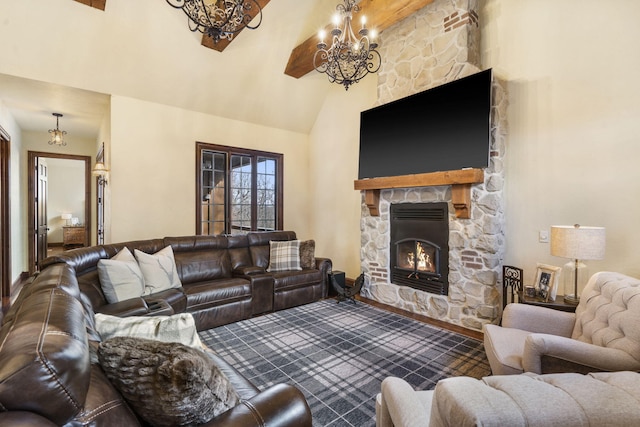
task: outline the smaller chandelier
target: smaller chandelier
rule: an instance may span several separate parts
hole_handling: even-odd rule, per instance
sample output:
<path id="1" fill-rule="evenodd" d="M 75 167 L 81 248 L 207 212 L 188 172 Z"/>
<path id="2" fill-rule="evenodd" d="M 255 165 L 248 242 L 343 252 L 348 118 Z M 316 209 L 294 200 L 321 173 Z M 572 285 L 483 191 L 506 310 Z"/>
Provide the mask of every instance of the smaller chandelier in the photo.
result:
<path id="1" fill-rule="evenodd" d="M 256 0 L 166 0 L 172 7 L 182 9 L 189 18 L 189 27 L 191 31 L 198 31 L 211 37 L 216 44 L 220 39 L 227 38 L 230 42 L 234 36 L 244 28 L 254 29 L 258 28 L 262 21 L 262 12 L 260 6 Z M 258 15 L 258 23 L 252 27 L 249 23 Z"/>
<path id="2" fill-rule="evenodd" d="M 56 128 L 48 131 L 50 135 L 50 139 L 47 144 L 52 145 L 65 146 L 68 144 L 64 140 L 64 136 L 68 133 L 65 131 L 61 131 L 59 128 L 59 118 L 64 116 L 63 114 L 57 113 L 52 113 L 53 116 L 56 116 Z"/>
<path id="3" fill-rule="evenodd" d="M 370 73 L 375 73 L 379 70 L 381 63 L 381 57 L 376 49 L 379 45 L 374 41 L 375 35 L 373 30 L 369 39 L 369 31 L 366 27 L 366 18 L 362 17 L 362 27 L 358 33 L 359 38 L 354 34 L 351 23 L 354 13 L 359 11 L 360 7 L 356 4 L 356 0 L 344 0 L 344 4 L 338 4 L 336 8 L 337 12 L 333 19 L 335 27 L 331 32 L 332 44 L 328 49 L 324 39 L 326 35 L 323 29 L 319 35 L 321 41 L 317 46 L 317 50 L 314 56 L 314 68 L 321 73 L 326 73 L 330 82 L 344 85 L 346 91 L 351 84 L 359 82 L 363 77 Z M 339 27 L 341 21 L 343 28 Z"/>

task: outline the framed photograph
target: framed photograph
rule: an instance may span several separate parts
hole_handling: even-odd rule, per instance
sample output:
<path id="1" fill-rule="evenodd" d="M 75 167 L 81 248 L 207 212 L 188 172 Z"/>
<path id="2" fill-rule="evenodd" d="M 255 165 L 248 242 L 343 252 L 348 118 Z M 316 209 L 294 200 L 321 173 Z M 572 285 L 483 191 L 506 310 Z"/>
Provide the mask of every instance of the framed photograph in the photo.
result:
<path id="1" fill-rule="evenodd" d="M 554 301 L 557 293 L 558 283 L 561 268 L 550 265 L 537 263 L 537 271 L 535 285 L 538 294 L 545 302 L 550 301 Z"/>

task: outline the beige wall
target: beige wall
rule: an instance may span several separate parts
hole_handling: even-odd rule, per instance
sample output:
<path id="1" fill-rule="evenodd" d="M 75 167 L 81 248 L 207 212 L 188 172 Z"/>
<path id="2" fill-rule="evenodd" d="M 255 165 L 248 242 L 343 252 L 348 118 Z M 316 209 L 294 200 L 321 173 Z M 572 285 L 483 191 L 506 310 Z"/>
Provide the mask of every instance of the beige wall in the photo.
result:
<path id="1" fill-rule="evenodd" d="M 22 152 L 21 154 L 22 141 L 20 129 L 14 118 L 6 108 L 3 102 L 0 100 L 0 123 L 5 131 L 11 136 L 10 158 L 10 165 L 11 183 L 10 194 L 11 250 L 11 276 L 12 284 L 18 278 L 28 264 L 26 240 L 26 222 L 23 217 L 23 211 L 26 215 L 26 193 L 27 185 L 18 178 L 21 168 Z"/>
<path id="2" fill-rule="evenodd" d="M 549 255 L 549 243 L 538 243 L 538 232 L 557 224 L 575 224 L 606 227 L 607 237 L 606 259 L 587 263 L 593 270 L 613 270 L 640 277 L 640 265 L 637 261 L 636 242 L 640 233 L 639 169 L 636 162 L 640 155 L 640 80 L 637 76 L 640 63 L 637 44 L 640 34 L 637 18 L 640 14 L 640 2 L 629 0 L 596 1 L 572 0 L 546 0 L 526 1 L 486 0 L 481 11 L 483 59 L 485 68 L 493 67 L 499 77 L 507 81 L 510 100 L 506 179 L 507 191 L 507 246 L 506 263 L 525 268 L 525 281 L 532 282 L 537 261 L 560 266 L 567 260 Z"/>
<path id="3" fill-rule="evenodd" d="M 109 155 L 111 171 L 109 180 L 110 202 L 110 242 L 176 235 L 190 235 L 195 233 L 195 145 L 196 141 L 282 153 L 284 158 L 284 228 L 296 231 L 300 238 L 311 238 L 309 179 L 308 166 L 308 139 L 307 135 L 235 121 L 167 106 L 113 95 L 111 106 L 111 141 Z"/>
<path id="4" fill-rule="evenodd" d="M 353 188 L 358 172 L 359 134 L 360 112 L 373 107 L 376 100 L 377 75 L 369 75 L 347 91 L 340 85 L 335 85 L 329 93 L 318 116 L 310 136 L 311 182 L 310 192 L 314 208 L 313 237 L 316 241 L 316 255 L 332 258 L 334 270 L 345 271 L 347 277 L 354 278 L 360 274 L 360 230 L 361 194 Z"/>

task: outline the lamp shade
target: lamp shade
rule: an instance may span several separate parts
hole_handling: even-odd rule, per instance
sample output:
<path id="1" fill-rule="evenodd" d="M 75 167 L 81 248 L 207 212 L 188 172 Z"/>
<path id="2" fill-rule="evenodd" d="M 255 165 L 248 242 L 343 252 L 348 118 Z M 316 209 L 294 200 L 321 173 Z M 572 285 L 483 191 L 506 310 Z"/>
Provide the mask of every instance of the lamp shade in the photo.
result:
<path id="1" fill-rule="evenodd" d="M 566 258 L 581 260 L 599 260 L 604 258 L 605 252 L 605 227 L 588 227 L 577 225 L 571 226 L 551 226 L 551 255 Z"/>
<path id="2" fill-rule="evenodd" d="M 61 219 L 66 220 L 70 220 L 72 218 L 72 214 L 70 213 L 62 213 L 61 215 Z"/>
<path id="3" fill-rule="evenodd" d="M 96 162 L 96 163 L 93 169 L 92 174 L 95 176 L 103 176 L 107 174 L 108 170 L 105 166 L 103 162 Z"/>

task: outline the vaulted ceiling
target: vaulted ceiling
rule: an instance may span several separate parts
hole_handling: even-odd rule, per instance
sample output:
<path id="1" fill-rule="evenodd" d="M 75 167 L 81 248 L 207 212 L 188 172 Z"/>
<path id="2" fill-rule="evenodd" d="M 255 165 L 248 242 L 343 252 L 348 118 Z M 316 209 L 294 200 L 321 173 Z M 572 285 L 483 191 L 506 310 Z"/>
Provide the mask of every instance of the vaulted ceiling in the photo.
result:
<path id="1" fill-rule="evenodd" d="M 400 21 L 434 1 L 435 0 L 388 0 L 384 1 L 360 0 L 358 4 L 360 9 L 359 14 L 368 16 L 369 22 L 375 23 L 375 28 L 379 32 Z M 302 43 L 293 49 L 284 73 L 298 78 L 313 70 L 312 59 L 316 49 L 317 41 L 317 33 L 313 33 Z M 215 43 L 211 37 L 202 35 L 202 45 L 221 52 L 234 40 L 223 39 Z M 105 8 L 106 0 L 74 0 L 101 10 Z M 270 0 L 255 0 L 260 8 L 264 9 Z M 328 35 L 331 31 L 333 24 L 328 24 L 323 27 Z"/>
<path id="2" fill-rule="evenodd" d="M 211 48 L 209 41 L 199 33 L 190 33 L 186 15 L 163 0 L 116 1 L 112 0 L 22 0 L 18 2 L 0 2 L 0 14 L 3 18 L 0 33 L 4 46 L 0 69 L 0 98 L 24 129 L 45 131 L 52 127 L 51 111 L 58 111 L 66 115 L 62 122 L 72 126 L 76 119 L 85 127 L 95 125 L 97 113 L 109 95 L 129 97 L 248 122 L 305 133 L 309 132 L 329 90 L 340 91 L 347 101 L 352 92 L 359 90 L 357 84 L 347 92 L 340 86 L 328 83 L 325 75 L 311 71 L 317 31 L 329 22 L 339 0 L 260 0 L 264 6 L 262 23 L 257 30 L 244 30 L 229 43 Z M 370 25 L 381 31 L 434 0 L 361 0 L 361 5 Z M 78 98 L 88 102 L 92 92 L 96 95 L 88 114 L 77 107 Z M 5 91 L 7 84 L 12 84 L 14 89 Z M 33 82 L 37 89 L 26 89 Z M 90 138 L 91 132 L 80 130 Z"/>

